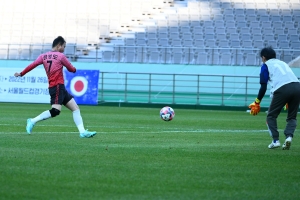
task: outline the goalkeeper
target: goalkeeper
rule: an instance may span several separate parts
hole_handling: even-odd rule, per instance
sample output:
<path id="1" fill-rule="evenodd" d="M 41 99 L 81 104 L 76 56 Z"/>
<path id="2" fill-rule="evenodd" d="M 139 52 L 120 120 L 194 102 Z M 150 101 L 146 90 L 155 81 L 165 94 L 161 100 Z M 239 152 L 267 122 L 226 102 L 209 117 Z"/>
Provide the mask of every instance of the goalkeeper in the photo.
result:
<path id="1" fill-rule="evenodd" d="M 257 115 L 260 111 L 260 104 L 266 92 L 268 82 L 271 87 L 270 94 L 272 100 L 268 110 L 267 117 L 267 124 L 270 134 L 273 139 L 271 143 L 268 147 L 270 149 L 280 147 L 279 134 L 277 127 L 277 118 L 280 113 L 282 109 L 287 103 L 288 109 L 286 122 L 287 122 L 284 132 L 286 138 L 284 143 L 282 147 L 283 150 L 289 150 L 291 145 L 292 140 L 297 124 L 297 115 L 300 99 L 300 84 L 298 79 L 288 65 L 284 62 L 280 60 L 276 59 L 276 53 L 271 47 L 267 47 L 262 49 L 260 53 L 261 58 L 263 63 L 261 67 L 260 78 L 260 82 L 261 86 L 259 90 L 258 95 L 254 102 L 249 105 L 250 110 L 251 108 L 250 114 Z"/>

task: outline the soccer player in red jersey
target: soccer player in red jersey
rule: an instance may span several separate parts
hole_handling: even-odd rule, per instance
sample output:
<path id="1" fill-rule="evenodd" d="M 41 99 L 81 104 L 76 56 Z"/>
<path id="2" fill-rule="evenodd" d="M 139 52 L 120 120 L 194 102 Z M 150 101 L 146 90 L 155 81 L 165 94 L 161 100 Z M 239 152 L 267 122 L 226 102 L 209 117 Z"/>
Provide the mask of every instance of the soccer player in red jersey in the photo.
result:
<path id="1" fill-rule="evenodd" d="M 39 115 L 34 118 L 27 119 L 27 123 L 26 130 L 28 134 L 31 134 L 33 128 L 37 122 L 51 118 L 56 116 L 60 114 L 61 109 L 63 105 L 72 111 L 74 121 L 79 131 L 81 138 L 88 138 L 92 137 L 97 133 L 85 130 L 79 108 L 73 97 L 65 88 L 63 74 L 63 67 L 66 66 L 67 70 L 74 73 L 76 72 L 76 68 L 71 64 L 63 53 L 66 45 L 64 38 L 59 35 L 53 42 L 52 47 L 52 51 L 50 51 L 40 55 L 35 61 L 25 68 L 22 72 L 14 74 L 15 77 L 23 76 L 38 66 L 43 64 L 45 70 L 48 78 L 49 86 L 49 93 L 51 98 L 51 102 L 52 108 L 43 112 Z"/>

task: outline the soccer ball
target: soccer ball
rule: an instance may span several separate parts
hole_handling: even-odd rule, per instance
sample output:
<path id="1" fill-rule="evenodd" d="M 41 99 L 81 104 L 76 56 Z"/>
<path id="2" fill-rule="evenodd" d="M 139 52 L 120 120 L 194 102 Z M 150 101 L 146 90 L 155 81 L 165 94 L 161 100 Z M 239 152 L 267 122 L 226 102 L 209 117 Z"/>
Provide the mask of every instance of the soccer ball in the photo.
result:
<path id="1" fill-rule="evenodd" d="M 167 121 L 171 121 L 175 116 L 175 112 L 171 107 L 167 106 L 163 107 L 160 111 L 160 116 L 162 120 Z"/>

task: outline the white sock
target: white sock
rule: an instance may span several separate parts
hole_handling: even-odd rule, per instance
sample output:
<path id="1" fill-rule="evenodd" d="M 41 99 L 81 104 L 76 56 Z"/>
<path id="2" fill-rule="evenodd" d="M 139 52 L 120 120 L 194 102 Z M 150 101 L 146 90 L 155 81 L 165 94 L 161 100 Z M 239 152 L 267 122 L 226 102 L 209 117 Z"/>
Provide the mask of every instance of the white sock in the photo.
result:
<path id="1" fill-rule="evenodd" d="M 40 121 L 45 120 L 49 118 L 51 118 L 51 114 L 50 114 L 49 110 L 47 110 L 45 111 L 39 115 L 34 118 L 31 119 L 31 122 L 34 124 Z"/>
<path id="2" fill-rule="evenodd" d="M 85 131 L 82 118 L 80 112 L 79 108 L 78 110 L 73 111 L 73 118 L 76 125 L 79 131 L 79 133 L 83 133 Z"/>

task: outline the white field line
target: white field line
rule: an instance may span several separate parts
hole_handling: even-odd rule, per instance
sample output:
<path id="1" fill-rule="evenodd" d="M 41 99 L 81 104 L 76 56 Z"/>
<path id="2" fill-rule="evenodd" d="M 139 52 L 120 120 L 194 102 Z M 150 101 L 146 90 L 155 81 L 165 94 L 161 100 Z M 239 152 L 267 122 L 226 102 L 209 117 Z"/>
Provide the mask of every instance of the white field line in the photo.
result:
<path id="1" fill-rule="evenodd" d="M 119 129 L 117 128 L 122 129 L 122 130 L 118 131 L 112 131 L 114 132 L 109 131 L 109 133 L 126 133 L 124 134 L 132 133 L 136 133 L 140 131 L 134 131 L 134 132 L 130 130 L 127 129 L 132 129 L 132 128 L 144 130 L 142 131 L 148 134 L 149 133 L 253 133 L 264 132 L 268 132 L 268 130 L 239 130 L 227 129 L 229 130 L 223 129 L 179 129 L 173 128 L 175 129 L 162 130 L 158 128 L 157 130 L 153 130 L 153 127 L 134 127 L 114 126 L 87 126 L 90 128 L 94 128 L 99 129 L 104 128 Z M 0 124 L 0 126 L 24 126 L 24 132 L 1 132 L 0 130 L 0 134 L 13 133 L 20 133 L 24 134 L 25 130 L 25 125 L 15 124 Z M 59 127 L 70 127 L 75 128 L 75 124 L 74 126 L 66 125 L 43 125 L 41 124 L 37 126 L 48 127 L 52 126 Z M 71 132 L 68 131 L 64 132 L 58 132 L 61 133 L 79 133 L 77 132 Z M 56 132 L 37 132 L 40 133 L 46 133 L 44 134 L 51 133 L 58 133 Z M 97 131 L 97 133 L 108 133 L 106 132 L 100 131 L 102 132 Z M 151 130 L 145 132 L 146 129 Z"/>
<path id="2" fill-rule="evenodd" d="M 224 133 L 253 133 L 264 132 L 268 132 L 268 130 L 253 130 L 249 131 L 243 130 L 200 130 L 190 131 L 186 130 L 188 131 L 158 131 L 142 132 L 146 134 L 151 134 L 170 133 L 217 133 L 215 132 L 219 133 L 223 132 Z M 32 135 L 37 134 L 58 134 L 56 133 L 63 134 L 80 134 L 77 132 L 60 132 L 62 131 L 56 132 L 43 132 L 37 131 L 39 132 L 33 132 Z M 110 134 L 135 134 L 138 132 L 128 131 L 115 131 L 113 132 L 109 131 Z M 0 134 L 25 134 L 29 135 L 31 134 L 27 134 L 25 130 L 24 132 L 0 132 Z M 109 132 L 101 132 L 97 131 L 97 134 L 106 134 Z"/>

